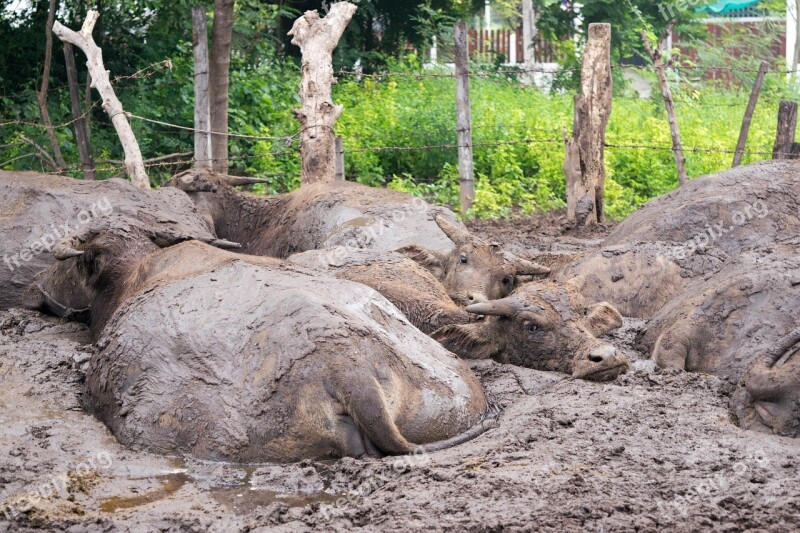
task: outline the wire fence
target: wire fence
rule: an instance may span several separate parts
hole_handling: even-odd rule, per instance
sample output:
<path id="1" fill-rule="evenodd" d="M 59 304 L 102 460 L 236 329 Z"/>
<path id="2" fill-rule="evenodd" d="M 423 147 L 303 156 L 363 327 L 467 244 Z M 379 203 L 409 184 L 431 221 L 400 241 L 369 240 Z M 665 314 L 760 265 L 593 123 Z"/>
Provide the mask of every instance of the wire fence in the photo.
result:
<path id="1" fill-rule="evenodd" d="M 196 129 L 192 127 L 138 114 L 126 113 L 128 119 L 162 127 L 154 132 L 174 135 L 182 133 L 193 135 L 199 133 L 214 135 L 225 135 L 229 138 L 273 142 L 273 149 L 265 153 L 243 154 L 228 157 L 228 161 L 245 161 L 288 156 L 297 157 L 300 149 L 299 140 L 303 130 L 298 130 L 288 135 L 259 135 L 236 132 L 219 132 Z M 519 139 L 478 140 L 470 145 L 474 148 L 543 144 L 564 144 L 573 125 L 559 127 L 541 128 L 526 128 L 528 133 L 537 132 L 550 134 L 543 138 L 528 137 Z M 395 78 L 418 79 L 453 79 L 458 76 L 451 71 L 367 73 L 349 70 L 340 70 L 335 73 L 336 79 L 386 81 Z M 554 68 L 543 66 L 528 67 L 512 67 L 469 72 L 471 78 L 485 79 L 495 76 L 522 76 L 532 74 L 559 74 L 580 72 L 580 67 Z M 413 145 L 360 145 L 349 148 L 346 153 L 389 152 L 407 152 L 455 150 L 464 146 L 456 143 Z M 198 160 L 189 156 L 189 151 L 173 154 L 159 155 L 145 161 L 145 167 L 149 169 L 176 169 L 214 160 Z M 651 143 L 648 139 L 612 139 L 605 143 L 605 148 L 663 151 L 675 151 L 673 145 Z M 151 78 L 172 68 L 170 61 L 163 61 L 148 66 L 132 74 L 113 78 L 115 84 L 130 80 L 143 80 Z M 717 66 L 690 65 L 669 67 L 676 72 L 695 72 L 758 73 L 758 69 Z M 126 166 L 120 161 L 98 161 L 94 171 L 124 176 Z M 716 147 L 684 146 L 683 152 L 689 154 L 734 154 L 736 150 Z M 39 122 L 0 117 L 0 129 L 14 126 L 47 129 L 46 125 Z M 96 100 L 79 116 L 65 122 L 53 125 L 54 129 L 68 128 L 91 115 L 102 102 Z M 25 158 L 41 158 L 41 146 L 39 150 L 19 155 L 0 163 L 0 169 Z M 50 170 L 52 174 L 73 174 L 84 170 L 82 164 L 76 163 Z M 746 148 L 743 155 L 756 156 L 774 156 L 771 147 Z M 653 71 L 653 65 L 611 65 L 614 70 Z M 709 107 L 743 107 L 748 104 L 746 98 L 738 102 L 704 103 Z M 24 146 L 30 140 L 1 144 L 0 149 Z M 789 70 L 771 69 L 767 74 L 782 75 L 792 74 Z M 48 92 L 68 90 L 68 86 L 53 86 Z M 644 100 L 636 96 L 620 96 L 613 99 Z M 27 92 L 3 96 L 7 98 L 31 94 Z M 458 134 L 454 125 L 453 138 Z"/>

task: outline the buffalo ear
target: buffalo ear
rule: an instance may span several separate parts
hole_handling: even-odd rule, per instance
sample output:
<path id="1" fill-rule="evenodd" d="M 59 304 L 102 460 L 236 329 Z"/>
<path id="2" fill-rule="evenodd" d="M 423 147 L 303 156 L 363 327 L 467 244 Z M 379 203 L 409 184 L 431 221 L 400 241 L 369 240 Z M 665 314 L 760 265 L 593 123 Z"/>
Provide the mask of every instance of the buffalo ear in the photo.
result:
<path id="1" fill-rule="evenodd" d="M 607 302 L 601 302 L 589 308 L 588 314 L 586 318 L 591 333 L 598 338 L 613 330 L 620 328 L 623 324 L 623 320 L 622 316 L 617 309 Z"/>
<path id="2" fill-rule="evenodd" d="M 169 180 L 165 185 L 177 188 L 187 193 L 206 192 L 217 192 L 218 188 L 215 182 L 209 178 L 213 171 L 206 169 L 191 169 L 178 174 Z"/>
<path id="3" fill-rule="evenodd" d="M 582 275 L 576 276 L 564 282 L 566 286 L 572 287 L 575 291 L 580 292 L 583 288 L 586 282 L 586 278 Z"/>
<path id="4" fill-rule="evenodd" d="M 444 277 L 445 266 L 447 261 L 447 255 L 416 245 L 408 245 L 395 250 L 395 251 L 414 261 L 424 268 L 431 272 L 438 280 Z"/>
<path id="5" fill-rule="evenodd" d="M 453 324 L 441 327 L 429 335 L 448 350 L 465 359 L 490 359 L 499 349 L 483 330 L 485 322 L 477 322 L 468 324 Z"/>

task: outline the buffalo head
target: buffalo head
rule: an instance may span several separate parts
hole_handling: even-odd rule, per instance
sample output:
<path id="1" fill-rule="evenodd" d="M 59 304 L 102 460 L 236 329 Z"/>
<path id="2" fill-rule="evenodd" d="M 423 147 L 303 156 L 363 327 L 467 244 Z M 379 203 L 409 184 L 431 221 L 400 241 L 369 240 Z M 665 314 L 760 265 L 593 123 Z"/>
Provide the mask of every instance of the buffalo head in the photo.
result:
<path id="1" fill-rule="evenodd" d="M 800 437 L 800 328 L 793 331 L 769 352 L 766 357 L 754 364 L 744 376 L 734 397 L 734 408 L 742 426 L 748 429 L 763 431 L 791 437 Z"/>
<path id="2" fill-rule="evenodd" d="M 611 345 L 598 338 L 622 325 L 622 318 L 618 311 L 606 302 L 589 306 L 572 284 L 541 281 L 524 285 L 507 298 L 466 306 L 468 312 L 486 316 L 485 320 L 473 323 L 446 326 L 433 333 L 433 337 L 450 350 L 466 358 L 482 359 L 491 358 L 501 362 L 542 370 L 558 371 L 568 373 L 574 377 L 597 381 L 613 379 L 627 369 L 627 359 Z"/>
<path id="3" fill-rule="evenodd" d="M 442 282 L 452 300 L 461 306 L 480 303 L 505 297 L 519 285 L 520 277 L 547 274 L 551 271 L 546 267 L 518 257 L 502 249 L 500 244 L 487 242 L 471 234 L 464 228 L 438 213 L 435 217 L 436 223 L 455 245 L 454 249 L 448 253 L 437 252 L 417 245 L 405 246 L 397 251 L 412 259 L 432 273 Z"/>
<path id="4" fill-rule="evenodd" d="M 169 228 L 146 227 L 139 221 L 127 217 L 115 215 L 98 219 L 64 237 L 53 246 L 51 251 L 58 262 L 38 274 L 32 286 L 32 291 L 37 294 L 40 308 L 53 314 L 91 322 L 93 328 L 104 319 L 105 312 L 97 307 L 110 308 L 121 291 L 126 280 L 131 274 L 142 257 L 159 249 L 188 240 L 198 240 L 222 248 L 238 248 L 239 244 L 207 236 L 191 236 Z"/>

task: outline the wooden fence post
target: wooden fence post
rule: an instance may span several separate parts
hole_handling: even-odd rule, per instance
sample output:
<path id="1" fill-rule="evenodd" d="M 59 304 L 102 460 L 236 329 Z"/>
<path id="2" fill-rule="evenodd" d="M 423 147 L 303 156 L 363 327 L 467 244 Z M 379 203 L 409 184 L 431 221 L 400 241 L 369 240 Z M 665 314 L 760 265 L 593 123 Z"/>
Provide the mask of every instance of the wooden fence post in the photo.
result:
<path id="1" fill-rule="evenodd" d="M 343 140 L 342 136 L 336 136 L 335 141 L 335 150 L 336 156 L 335 163 L 336 177 L 336 181 L 345 181 L 345 166 L 344 155 Z"/>
<path id="2" fill-rule="evenodd" d="M 641 32 L 641 37 L 644 45 L 653 62 L 664 101 L 670 127 L 674 157 L 677 169 L 678 181 L 680 185 L 687 184 L 689 180 L 685 165 L 686 159 L 684 155 L 678 123 L 673 100 L 666 76 L 666 69 L 671 62 L 668 57 L 665 65 L 664 57 L 666 44 L 671 35 L 677 19 L 672 19 L 660 37 L 655 50 L 645 32 Z"/>
<path id="3" fill-rule="evenodd" d="M 194 145 L 195 168 L 212 168 L 210 125 L 211 121 L 209 95 L 209 63 L 207 25 L 205 8 L 198 6 L 192 8 L 193 32 L 194 78 L 194 126 L 195 130 Z"/>
<path id="4" fill-rule="evenodd" d="M 348 1 L 333 3 L 327 15 L 322 19 L 316 11 L 308 11 L 296 20 L 289 34 L 293 37 L 291 42 L 300 47 L 302 57 L 300 91 L 302 107 L 292 111 L 300 123 L 301 155 L 301 186 L 317 182 L 332 182 L 336 180 L 335 161 L 335 138 L 334 125 L 342 111 L 342 106 L 333 104 L 331 92 L 332 85 L 335 81 L 332 63 L 332 54 L 341 36 L 356 10 L 356 6 Z"/>
<path id="5" fill-rule="evenodd" d="M 109 116 L 120 139 L 125 156 L 125 165 L 127 173 L 132 183 L 136 186 L 143 189 L 151 189 L 149 179 L 147 175 L 139 146 L 122 105 L 116 96 L 107 71 L 103 62 L 101 49 L 97 46 L 92 36 L 93 29 L 99 16 L 98 11 L 88 10 L 85 20 L 79 32 L 72 31 L 56 21 L 53 27 L 53 32 L 63 41 L 79 47 L 87 57 L 87 68 L 92 76 L 93 84 L 102 97 L 104 109 Z"/>
<path id="6" fill-rule="evenodd" d="M 745 149 L 753 114 L 758 101 L 761 90 L 763 86 L 764 78 L 769 67 L 769 61 L 762 61 L 758 74 L 756 78 L 747 108 L 744 116 L 739 138 L 737 144 L 732 166 L 736 167 L 740 165 L 742 158 Z"/>
<path id="7" fill-rule="evenodd" d="M 72 46 L 68 42 L 63 42 L 63 48 L 69 88 L 71 109 L 74 122 L 73 126 L 79 153 L 84 180 L 95 180 L 96 178 L 88 131 L 88 122 L 82 110 L 81 101 L 81 96 L 79 90 L 76 65 Z"/>
<path id="8" fill-rule="evenodd" d="M 462 216 L 466 216 L 472 205 L 475 195 L 471 125 L 470 86 L 468 62 L 467 28 L 465 22 L 458 22 L 455 27 L 455 60 L 456 82 L 457 134 L 461 210 Z"/>
<path id="9" fill-rule="evenodd" d="M 589 25 L 588 39 L 584 52 L 582 67 L 580 96 L 576 100 L 573 139 L 567 141 L 567 153 L 564 167 L 567 183 L 567 218 L 570 223 L 581 225 L 591 225 L 604 221 L 604 188 L 605 174 L 604 163 L 605 131 L 612 109 L 612 90 L 613 86 L 610 57 L 611 25 L 606 23 L 593 23 Z"/>
<path id="10" fill-rule="evenodd" d="M 533 43 L 536 30 L 535 25 L 535 17 L 532 5 L 532 0 L 522 0 L 522 18 L 523 62 L 527 65 L 533 64 Z"/>
<path id="11" fill-rule="evenodd" d="M 800 153 L 800 145 L 794 142 L 797 123 L 798 103 L 787 101 L 781 101 L 779 107 L 778 122 L 777 127 L 776 138 L 773 150 L 773 159 L 796 159 Z"/>

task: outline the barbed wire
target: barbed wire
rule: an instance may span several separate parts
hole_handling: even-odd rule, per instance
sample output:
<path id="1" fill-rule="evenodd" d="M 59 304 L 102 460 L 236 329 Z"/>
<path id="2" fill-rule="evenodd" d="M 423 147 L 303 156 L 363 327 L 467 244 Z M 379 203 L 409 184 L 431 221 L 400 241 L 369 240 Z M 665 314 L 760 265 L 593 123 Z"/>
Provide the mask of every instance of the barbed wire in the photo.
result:
<path id="1" fill-rule="evenodd" d="M 32 122 L 15 119 L 0 118 L 0 128 L 10 125 L 17 125 L 33 127 L 47 130 L 51 126 L 54 129 L 60 129 L 68 127 L 77 122 L 86 118 L 91 112 L 95 108 L 102 102 L 98 100 L 92 103 L 92 105 L 79 116 L 67 122 L 50 126 L 37 122 Z"/>
<path id="2" fill-rule="evenodd" d="M 450 78 L 459 77 L 453 72 L 389 72 L 367 73 L 351 70 L 341 69 L 335 72 L 336 78 L 362 78 L 378 80 L 396 78 L 431 79 Z M 474 78 L 487 78 L 499 75 L 520 75 L 532 73 L 539 73 L 555 75 L 566 73 L 580 72 L 582 67 L 557 67 L 514 67 L 483 71 L 471 71 L 468 75 Z M 684 66 L 671 66 L 667 70 L 678 71 L 696 71 L 742 73 L 757 73 L 761 71 L 757 68 L 752 68 L 729 66 L 699 65 L 688 65 Z M 647 71 L 655 70 L 654 65 L 627 65 L 619 64 L 610 66 L 614 70 L 624 70 Z M 768 74 L 794 74 L 792 70 L 773 69 L 765 71 Z"/>
<path id="3" fill-rule="evenodd" d="M 210 130 L 202 130 L 187 126 L 179 125 L 159 120 L 149 118 L 126 112 L 127 117 L 150 123 L 181 130 L 194 133 L 201 133 L 209 135 L 224 136 L 236 138 L 256 140 L 265 140 L 289 142 L 298 137 L 303 131 L 314 128 L 330 128 L 330 126 L 322 125 L 312 125 L 302 129 L 291 135 L 285 136 L 275 136 L 255 135 L 236 133 L 227 133 Z"/>
<path id="4" fill-rule="evenodd" d="M 167 59 L 162 61 L 151 64 L 141 69 L 130 75 L 124 75 L 116 76 L 111 80 L 115 83 L 123 80 L 136 79 L 146 79 L 161 71 L 173 69 L 173 65 L 170 59 Z"/>

